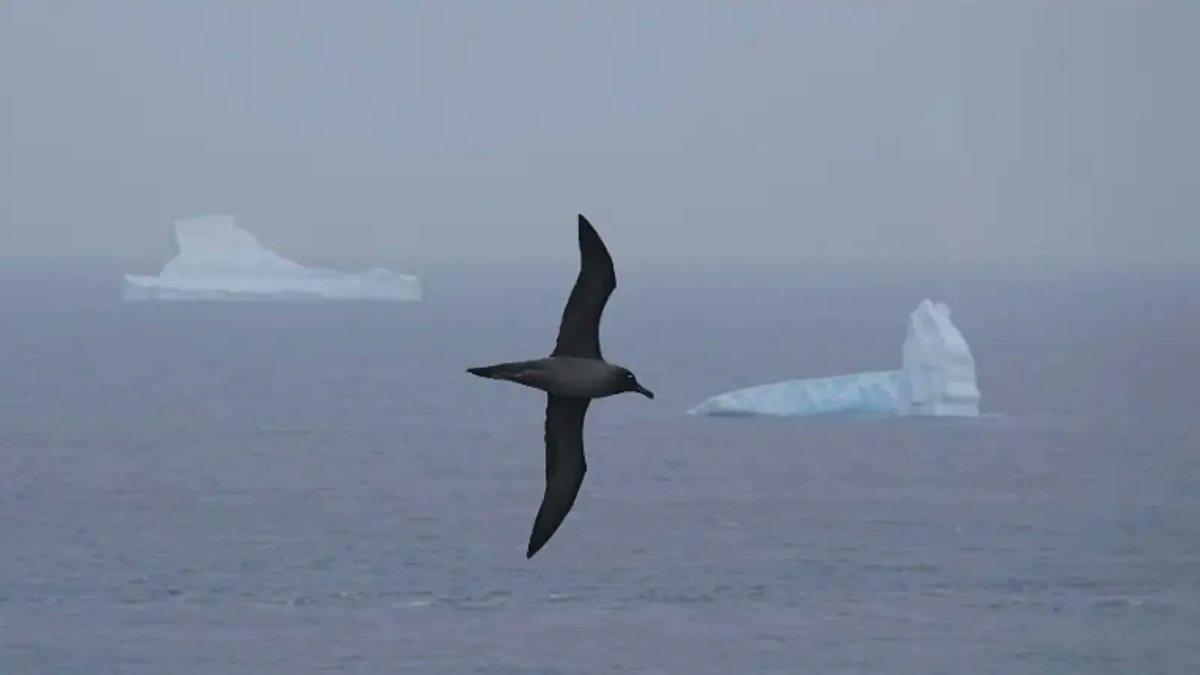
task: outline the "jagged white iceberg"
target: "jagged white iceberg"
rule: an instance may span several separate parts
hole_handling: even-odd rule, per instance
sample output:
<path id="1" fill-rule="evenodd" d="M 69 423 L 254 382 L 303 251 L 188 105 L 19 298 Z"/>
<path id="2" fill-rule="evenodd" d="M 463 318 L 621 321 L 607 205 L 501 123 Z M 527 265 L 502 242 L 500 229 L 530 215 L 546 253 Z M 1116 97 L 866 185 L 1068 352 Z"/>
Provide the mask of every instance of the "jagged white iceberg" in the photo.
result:
<path id="1" fill-rule="evenodd" d="M 128 301 L 151 300 L 267 300 L 294 299 L 419 301 L 422 297 L 422 284 L 416 276 L 397 273 L 380 268 L 354 273 L 306 267 L 285 258 L 262 246 L 254 235 L 237 227 L 233 215 L 209 215 L 181 219 L 174 224 L 173 239 L 176 255 L 166 263 L 158 276 L 124 275 L 122 298 Z"/>
<path id="2" fill-rule="evenodd" d="M 974 357 L 963 335 L 951 321 L 949 308 L 943 304 L 934 304 L 927 298 L 910 314 L 906 337 L 902 347 L 902 376 L 900 380 L 898 408 L 902 414 L 917 416 L 977 416 L 979 412 L 980 391 L 977 386 Z"/>
<path id="3" fill-rule="evenodd" d="M 866 372 L 828 377 L 792 380 L 751 387 L 714 396 L 689 409 L 688 414 L 715 416 L 724 415 L 796 417 L 826 415 L 905 416 L 978 416 L 980 395 L 976 382 L 974 358 L 964 337 L 951 321 L 949 307 L 924 299 L 909 316 L 907 333 L 902 346 L 902 366 L 899 370 Z"/>

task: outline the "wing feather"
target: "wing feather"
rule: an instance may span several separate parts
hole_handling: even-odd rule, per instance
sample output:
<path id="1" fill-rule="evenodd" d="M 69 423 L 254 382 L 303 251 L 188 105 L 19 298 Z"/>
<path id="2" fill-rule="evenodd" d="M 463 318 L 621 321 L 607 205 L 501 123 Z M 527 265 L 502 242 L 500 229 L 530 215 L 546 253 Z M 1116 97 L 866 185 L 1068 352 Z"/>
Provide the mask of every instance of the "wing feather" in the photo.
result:
<path id="1" fill-rule="evenodd" d="M 559 527 L 574 504 L 587 468 L 584 454 L 582 430 L 586 413 L 590 400 L 559 397 L 552 395 L 548 397 L 544 432 L 546 451 L 545 492 L 531 532 L 526 555 L 529 559 L 542 548 Z"/>
<path id="2" fill-rule="evenodd" d="M 608 300 L 616 286 L 616 279 L 612 259 L 605 245 L 594 228 L 584 216 L 579 214 L 578 233 L 581 264 L 579 273 L 563 311 L 555 348 L 551 355 L 590 358 L 601 358 L 599 327 L 602 314 Z"/>

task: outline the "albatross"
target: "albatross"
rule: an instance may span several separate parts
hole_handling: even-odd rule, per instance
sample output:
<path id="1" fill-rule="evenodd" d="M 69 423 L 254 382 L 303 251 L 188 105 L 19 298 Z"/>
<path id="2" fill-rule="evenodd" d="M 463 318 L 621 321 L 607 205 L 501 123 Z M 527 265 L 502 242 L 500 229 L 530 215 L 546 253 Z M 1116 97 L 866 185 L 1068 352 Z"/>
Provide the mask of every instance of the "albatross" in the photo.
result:
<path id="1" fill-rule="evenodd" d="M 563 310 L 555 348 L 548 357 L 468 368 L 466 372 L 483 378 L 513 382 L 547 392 L 544 428 L 545 458 L 545 491 L 530 534 L 526 555 L 527 560 L 538 552 L 557 530 L 574 504 L 586 471 L 583 437 L 584 420 L 591 400 L 633 391 L 653 400 L 655 394 L 641 385 L 630 369 L 605 361 L 600 349 L 599 326 L 604 308 L 617 284 L 612 259 L 602 239 L 588 220 L 581 213 L 578 217 L 578 240 L 581 263 L 579 273 Z"/>

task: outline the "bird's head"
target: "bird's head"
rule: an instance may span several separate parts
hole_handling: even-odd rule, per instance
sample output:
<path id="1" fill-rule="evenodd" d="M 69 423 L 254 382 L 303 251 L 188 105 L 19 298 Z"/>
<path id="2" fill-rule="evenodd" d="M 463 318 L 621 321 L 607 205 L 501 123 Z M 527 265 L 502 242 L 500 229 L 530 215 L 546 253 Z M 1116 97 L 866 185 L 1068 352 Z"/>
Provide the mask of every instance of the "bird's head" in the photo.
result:
<path id="1" fill-rule="evenodd" d="M 650 399 L 654 399 L 654 393 L 640 384 L 634 374 L 629 370 L 625 368 L 619 368 L 617 373 L 619 392 L 636 392 Z"/>

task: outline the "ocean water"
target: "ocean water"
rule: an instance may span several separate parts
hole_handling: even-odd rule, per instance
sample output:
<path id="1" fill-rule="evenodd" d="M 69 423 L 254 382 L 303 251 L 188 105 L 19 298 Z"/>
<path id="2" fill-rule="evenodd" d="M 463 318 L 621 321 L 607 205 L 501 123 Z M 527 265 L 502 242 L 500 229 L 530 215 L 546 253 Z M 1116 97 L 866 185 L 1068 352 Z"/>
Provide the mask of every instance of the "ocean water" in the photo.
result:
<path id="1" fill-rule="evenodd" d="M 633 369 L 658 398 L 622 396 L 592 405 L 585 431 L 590 470 L 575 509 L 542 553 L 527 562 L 524 548 L 541 493 L 543 396 L 531 390 L 472 378 L 465 367 L 548 353 L 573 270 L 568 264 L 506 280 L 449 269 L 423 271 L 429 293 L 424 304 L 120 304 L 115 270 L 56 274 L 9 266 L 0 276 L 0 673 L 242 673 L 1186 673 L 1200 670 L 1200 279 L 1185 274 L 981 272 L 963 269 L 873 275 L 626 269 L 606 313 L 605 355 Z M 924 296 L 947 302 L 976 355 L 986 417 L 974 420 L 801 421 L 694 418 L 682 411 L 712 393 L 766 381 L 896 366 L 907 313 Z"/>

